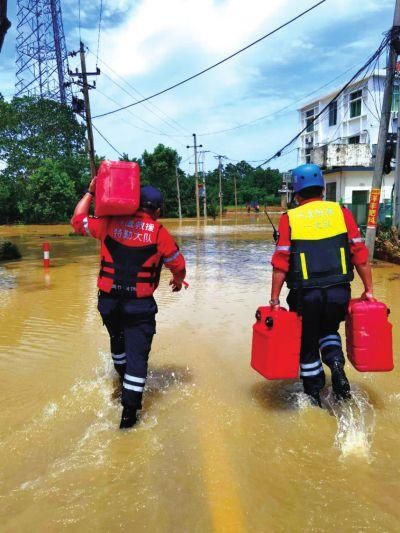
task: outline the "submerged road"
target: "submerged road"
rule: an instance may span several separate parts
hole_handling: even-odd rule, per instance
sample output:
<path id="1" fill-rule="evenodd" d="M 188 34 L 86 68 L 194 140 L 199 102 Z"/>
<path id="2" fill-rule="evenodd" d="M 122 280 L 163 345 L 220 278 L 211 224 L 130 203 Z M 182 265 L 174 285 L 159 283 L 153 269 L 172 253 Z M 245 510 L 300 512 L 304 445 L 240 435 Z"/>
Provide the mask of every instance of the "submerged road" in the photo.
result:
<path id="1" fill-rule="evenodd" d="M 395 371 L 385 374 L 359 374 L 347 364 L 355 399 L 344 408 L 333 404 L 328 380 L 323 411 L 310 406 L 297 381 L 267 382 L 250 368 L 251 328 L 256 308 L 269 300 L 270 259 L 273 249 L 271 230 L 264 216 L 243 216 L 213 223 L 165 221 L 187 258 L 189 290 L 176 294 L 169 293 L 167 271 L 156 294 L 159 307 L 157 330 L 150 359 L 150 372 L 140 424 L 129 433 L 117 430 L 120 417 L 118 386 L 111 363 L 107 336 L 96 310 L 97 242 L 69 235 L 69 226 L 0 227 L 0 237 L 11 238 L 20 248 L 24 259 L 0 265 L 0 380 L 2 384 L 2 406 L 0 418 L 0 485 L 1 531 L 80 531 L 223 532 L 397 531 L 400 518 L 399 450 L 400 388 L 398 362 L 400 311 L 400 266 L 378 263 L 374 268 L 376 296 L 389 304 L 394 331 Z M 41 245 L 46 238 L 52 245 L 52 267 L 47 273 L 43 270 Z M 353 284 L 353 292 L 357 297 L 362 289 L 358 281 Z"/>

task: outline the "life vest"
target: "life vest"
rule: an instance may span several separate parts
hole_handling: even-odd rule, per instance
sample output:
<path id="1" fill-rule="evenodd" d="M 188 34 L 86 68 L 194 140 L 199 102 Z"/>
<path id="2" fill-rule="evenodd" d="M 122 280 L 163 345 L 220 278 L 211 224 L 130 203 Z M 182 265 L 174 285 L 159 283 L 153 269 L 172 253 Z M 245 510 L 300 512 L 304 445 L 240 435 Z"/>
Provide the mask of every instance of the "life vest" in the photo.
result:
<path id="1" fill-rule="evenodd" d="M 347 229 L 343 213 L 340 205 L 334 202 L 322 201 L 313 201 L 288 211 L 289 222 L 291 230 L 290 266 L 287 278 L 287 284 L 289 288 L 298 288 L 323 287 L 350 282 L 354 277 L 350 256 Z"/>
<path id="2" fill-rule="evenodd" d="M 151 218 L 128 217 L 111 217 L 106 236 L 102 241 L 101 248 L 101 266 L 97 285 L 102 291 L 109 292 L 114 288 L 129 293 L 133 297 L 142 298 L 151 296 L 158 287 L 162 265 L 162 256 L 157 249 L 157 238 L 162 225 Z"/>

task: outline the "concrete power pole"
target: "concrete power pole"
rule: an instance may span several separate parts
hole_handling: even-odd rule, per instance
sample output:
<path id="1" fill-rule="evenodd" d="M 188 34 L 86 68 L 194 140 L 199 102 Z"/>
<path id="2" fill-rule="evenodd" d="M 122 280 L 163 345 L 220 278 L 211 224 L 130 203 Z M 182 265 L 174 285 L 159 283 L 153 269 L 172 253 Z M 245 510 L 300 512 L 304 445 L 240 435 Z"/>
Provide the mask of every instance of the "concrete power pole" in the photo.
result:
<path id="1" fill-rule="evenodd" d="M 369 251 L 369 259 L 372 260 L 374 252 L 377 224 L 379 208 L 379 202 L 382 183 L 382 178 L 388 130 L 391 114 L 391 108 L 393 88 L 393 83 L 396 70 L 396 65 L 399 49 L 399 41 L 397 37 L 396 41 L 392 40 L 390 47 L 390 53 L 388 54 L 386 72 L 386 80 L 382 106 L 380 125 L 377 148 L 368 213 L 366 237 L 366 245 Z M 400 26 L 400 0 L 396 0 L 393 24 L 393 29 Z"/>
<path id="2" fill-rule="evenodd" d="M 222 184 L 222 159 L 227 159 L 226 156 L 220 155 L 215 155 L 217 156 L 213 156 L 219 161 L 218 165 L 219 179 L 219 207 L 220 217 L 222 217 L 223 207 L 223 202 L 222 197 L 223 199 Z"/>
<path id="3" fill-rule="evenodd" d="M 175 168 L 176 170 L 176 181 L 177 191 L 178 207 L 178 211 L 179 219 L 182 219 L 182 217 L 181 200 L 180 193 L 179 174 L 178 171 L 178 166 L 177 164 Z"/>
<path id="4" fill-rule="evenodd" d="M 94 140 L 93 134 L 91 113 L 90 109 L 89 90 L 96 87 L 95 82 L 92 86 L 88 84 L 88 76 L 96 76 L 100 74 L 100 69 L 97 68 L 96 72 L 87 72 L 86 67 L 85 52 L 83 43 L 80 41 L 80 51 L 79 49 L 81 64 L 81 68 L 82 72 L 75 72 L 69 71 L 70 77 L 78 77 L 78 85 L 83 89 L 81 89 L 84 96 L 84 101 L 85 117 L 87 129 L 87 145 L 90 163 L 91 174 L 92 178 L 96 175 Z M 76 52 L 73 52 L 69 55 L 76 55 Z"/>
<path id="5" fill-rule="evenodd" d="M 199 220 L 200 216 L 200 208 L 199 197 L 198 176 L 198 158 L 197 149 L 198 147 L 202 147 L 202 145 L 197 145 L 197 138 L 195 133 L 193 133 L 194 142 L 194 146 L 187 145 L 187 148 L 194 148 L 195 166 L 195 183 L 196 205 L 196 216 Z"/>
<path id="6" fill-rule="evenodd" d="M 393 225 L 398 232 L 400 229 L 400 101 L 397 116 L 397 127 L 396 134 L 397 132 L 396 147 L 396 156 L 395 154 L 396 162 L 394 182 L 394 193 L 393 220 Z"/>
<path id="7" fill-rule="evenodd" d="M 205 163 L 205 154 L 209 152 L 209 150 L 204 150 L 199 152 L 199 155 L 200 153 L 202 159 L 201 163 L 202 171 L 201 169 L 203 187 L 202 191 L 203 203 L 203 213 L 204 219 L 207 219 L 207 195 L 206 184 Z"/>
<path id="8" fill-rule="evenodd" d="M 236 175 L 234 175 L 234 194 L 235 210 L 235 214 L 237 214 L 237 186 Z"/>

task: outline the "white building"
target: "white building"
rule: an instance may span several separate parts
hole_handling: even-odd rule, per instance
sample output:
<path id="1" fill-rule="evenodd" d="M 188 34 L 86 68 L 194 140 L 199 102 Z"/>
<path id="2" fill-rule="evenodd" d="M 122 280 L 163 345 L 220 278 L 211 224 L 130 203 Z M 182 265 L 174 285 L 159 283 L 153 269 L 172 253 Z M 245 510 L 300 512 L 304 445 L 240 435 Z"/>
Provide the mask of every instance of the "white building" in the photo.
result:
<path id="1" fill-rule="evenodd" d="M 310 162 L 318 164 L 325 169 L 326 189 L 326 199 L 343 202 L 351 208 L 360 224 L 365 223 L 370 190 L 372 185 L 373 161 L 378 137 L 381 107 L 385 81 L 385 71 L 375 71 L 370 75 L 352 83 L 338 99 L 329 104 L 333 98 L 338 93 L 339 89 L 312 101 L 298 110 L 300 119 L 300 129 L 306 128 L 300 138 L 299 157 L 299 164 Z M 394 178 L 392 173 L 385 175 L 381 195 L 381 219 L 388 214 L 392 193 Z M 389 132 L 396 132 L 397 112 L 399 101 L 399 85 L 400 80 L 396 80 L 392 105 L 392 115 Z M 328 105 L 329 106 L 324 114 L 312 124 L 312 119 Z"/>

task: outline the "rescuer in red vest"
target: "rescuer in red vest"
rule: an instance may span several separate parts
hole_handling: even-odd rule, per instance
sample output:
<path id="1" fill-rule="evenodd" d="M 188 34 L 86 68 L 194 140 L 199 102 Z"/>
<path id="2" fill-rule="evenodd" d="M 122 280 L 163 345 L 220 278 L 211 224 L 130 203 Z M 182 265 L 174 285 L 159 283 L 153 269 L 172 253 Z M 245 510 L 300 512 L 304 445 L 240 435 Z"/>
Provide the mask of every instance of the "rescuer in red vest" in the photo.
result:
<path id="1" fill-rule="evenodd" d="M 298 206 L 282 215 L 279 224 L 279 235 L 275 251 L 272 258 L 273 271 L 270 306 L 277 308 L 280 304 L 279 296 L 285 280 L 290 291 L 287 300 L 290 309 L 300 312 L 302 319 L 302 336 L 300 360 L 300 375 L 302 379 L 305 393 L 308 394 L 313 404 L 321 406 L 320 391 L 325 386 L 325 375 L 321 360 L 331 369 L 333 392 L 338 400 L 345 400 L 351 397 L 350 386 L 344 371 L 345 360 L 338 331 L 340 322 L 344 320 L 350 298 L 350 283 L 354 278 L 353 267 L 355 267 L 362 280 L 364 287 L 362 298 L 373 300 L 372 274 L 368 261 L 368 252 L 351 212 L 335 202 L 323 201 L 324 181 L 321 170 L 317 165 L 308 164 L 297 167 L 292 173 L 295 198 Z"/>
<path id="2" fill-rule="evenodd" d="M 122 380 L 122 402 L 123 408 L 120 429 L 132 427 L 137 422 L 137 412 L 142 406 L 142 398 L 147 372 L 147 363 L 156 324 L 155 317 L 157 306 L 153 294 L 159 283 L 160 274 L 163 264 L 169 269 L 173 276 L 170 282 L 173 292 L 180 291 L 186 274 L 184 258 L 168 230 L 158 222 L 163 201 L 162 192 L 151 186 L 141 186 L 139 210 L 133 216 L 92 217 L 88 215 L 91 202 L 95 193 L 96 177 L 91 181 L 88 191 L 77 204 L 71 223 L 76 233 L 93 237 L 101 241 L 101 264 L 97 285 L 99 289 L 98 309 L 110 336 L 112 358 L 115 368 Z"/>

